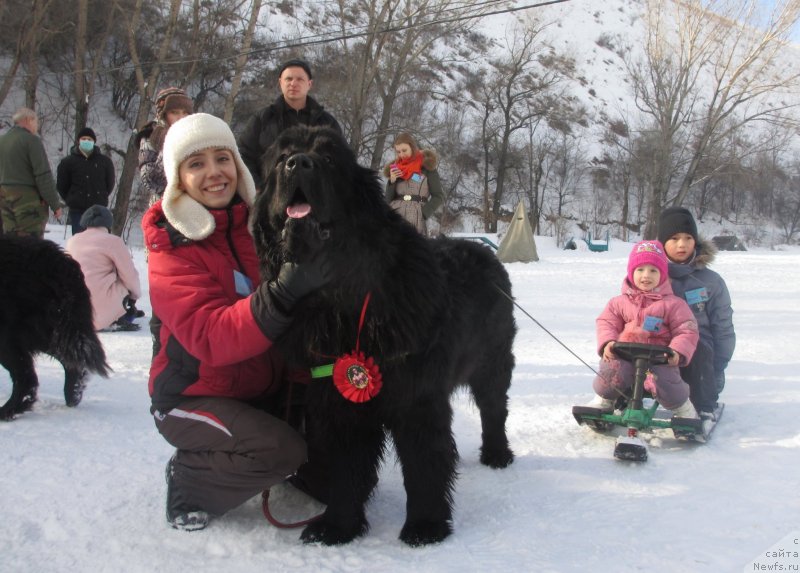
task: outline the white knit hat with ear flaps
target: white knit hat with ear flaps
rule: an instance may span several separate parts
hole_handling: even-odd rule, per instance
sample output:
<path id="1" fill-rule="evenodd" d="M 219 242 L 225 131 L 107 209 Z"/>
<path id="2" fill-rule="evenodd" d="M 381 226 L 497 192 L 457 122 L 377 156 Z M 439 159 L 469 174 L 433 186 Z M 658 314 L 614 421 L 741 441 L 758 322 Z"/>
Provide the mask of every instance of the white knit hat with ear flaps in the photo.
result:
<path id="1" fill-rule="evenodd" d="M 253 179 L 241 157 L 233 134 L 230 128 L 223 120 L 209 114 L 198 113 L 182 118 L 169 128 L 163 145 L 163 161 L 167 182 L 162 201 L 162 208 L 168 222 L 183 235 L 192 240 L 202 240 L 211 235 L 215 228 L 215 220 L 206 207 L 191 197 L 180 187 L 179 166 L 190 154 L 207 149 L 225 148 L 232 152 L 237 169 L 238 180 L 237 193 L 249 207 L 253 205 L 256 193 Z"/>

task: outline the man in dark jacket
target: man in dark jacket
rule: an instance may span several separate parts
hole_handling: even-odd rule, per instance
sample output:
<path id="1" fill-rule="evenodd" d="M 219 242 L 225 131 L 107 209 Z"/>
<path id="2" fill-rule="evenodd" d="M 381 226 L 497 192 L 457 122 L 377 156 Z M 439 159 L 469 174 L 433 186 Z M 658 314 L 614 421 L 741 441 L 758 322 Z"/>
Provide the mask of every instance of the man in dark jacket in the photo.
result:
<path id="1" fill-rule="evenodd" d="M 62 204 L 57 193 L 44 146 L 38 135 L 39 121 L 36 112 L 28 108 L 19 108 L 12 117 L 14 124 L 0 139 L 0 213 L 3 223 L 2 227 L 5 234 L 22 236 L 29 235 L 43 238 L 48 217 L 48 208 L 53 210 L 56 218 L 61 218 Z"/>
<path id="2" fill-rule="evenodd" d="M 112 160 L 102 153 L 96 145 L 96 134 L 91 128 L 86 127 L 79 131 L 76 142 L 69 155 L 60 162 L 57 169 L 57 189 L 69 208 L 69 220 L 74 235 L 84 230 L 80 223 L 83 213 L 93 205 L 108 206 L 109 198 L 115 183 L 115 172 Z"/>
<path id="3" fill-rule="evenodd" d="M 296 125 L 321 126 L 331 127 L 341 132 L 341 128 L 335 118 L 329 113 L 314 99 L 308 95 L 313 83 L 311 69 L 308 63 L 303 60 L 294 59 L 286 62 L 279 68 L 279 86 L 282 93 L 273 104 L 264 108 L 252 116 L 240 137 L 238 145 L 242 157 L 253 177 L 258 190 L 262 189 L 264 181 L 262 174 L 261 159 L 264 153 L 283 130 Z"/>

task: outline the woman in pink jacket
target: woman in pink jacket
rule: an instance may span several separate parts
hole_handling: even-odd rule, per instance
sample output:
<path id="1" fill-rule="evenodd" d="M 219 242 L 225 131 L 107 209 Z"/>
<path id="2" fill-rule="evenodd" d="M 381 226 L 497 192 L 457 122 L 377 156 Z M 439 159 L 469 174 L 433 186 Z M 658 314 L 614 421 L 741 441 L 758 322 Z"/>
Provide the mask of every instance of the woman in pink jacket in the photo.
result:
<path id="1" fill-rule="evenodd" d="M 622 286 L 622 294 L 612 298 L 596 321 L 598 346 L 598 352 L 602 357 L 600 369 L 593 386 L 597 396 L 589 405 L 605 410 L 612 410 L 616 397 L 633 385 L 634 367 L 630 362 L 617 359 L 613 351 L 615 342 L 634 342 L 668 346 L 673 352 L 667 365 L 653 366 L 654 387 L 647 387 L 658 401 L 676 416 L 686 418 L 696 418 L 697 414 L 689 399 L 689 386 L 681 379 L 679 367 L 688 364 L 695 350 L 699 337 L 697 323 L 687 303 L 673 294 L 667 272 L 668 264 L 662 244 L 654 240 L 636 243 L 629 257 L 628 272 Z"/>
<path id="2" fill-rule="evenodd" d="M 93 205 L 83 213 L 80 223 L 86 230 L 71 237 L 66 243 L 65 250 L 80 264 L 91 298 L 94 314 L 94 326 L 97 331 L 119 324 L 119 330 L 138 330 L 138 325 L 133 324 L 131 320 L 117 321 L 124 316 L 136 317 L 136 310 L 133 304 L 141 295 L 141 290 L 139 276 L 127 247 L 121 238 L 110 233 L 113 222 L 113 216 L 110 210 L 100 205 Z"/>

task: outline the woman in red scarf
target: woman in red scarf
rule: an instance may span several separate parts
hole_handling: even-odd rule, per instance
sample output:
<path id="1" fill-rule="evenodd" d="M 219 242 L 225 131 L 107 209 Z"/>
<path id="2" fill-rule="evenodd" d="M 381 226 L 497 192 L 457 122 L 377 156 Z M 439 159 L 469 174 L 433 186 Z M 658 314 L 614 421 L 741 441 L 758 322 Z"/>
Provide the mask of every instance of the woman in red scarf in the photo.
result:
<path id="1" fill-rule="evenodd" d="M 388 179 L 385 196 L 391 207 L 416 228 L 422 235 L 427 235 L 427 220 L 443 202 L 443 193 L 437 168 L 438 156 L 433 149 L 420 150 L 414 138 L 407 132 L 398 135 L 394 143 L 396 158 L 394 162 L 384 168 L 384 174 Z"/>

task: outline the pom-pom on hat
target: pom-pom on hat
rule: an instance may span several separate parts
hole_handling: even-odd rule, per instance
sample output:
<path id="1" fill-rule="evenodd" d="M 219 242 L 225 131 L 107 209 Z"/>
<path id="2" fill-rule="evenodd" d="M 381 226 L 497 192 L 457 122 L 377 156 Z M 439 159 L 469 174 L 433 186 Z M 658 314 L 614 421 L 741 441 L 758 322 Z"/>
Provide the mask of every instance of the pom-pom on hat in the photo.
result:
<path id="1" fill-rule="evenodd" d="M 690 235 L 697 241 L 698 239 L 698 232 L 695 220 L 689 210 L 682 207 L 669 207 L 663 210 L 659 218 L 658 240 L 663 244 L 667 242 L 671 237 L 678 233 L 686 233 Z"/>
<path id="2" fill-rule="evenodd" d="M 636 268 L 645 264 L 650 264 L 656 267 L 660 272 L 660 278 L 659 285 L 663 283 L 668 278 L 668 263 L 662 243 L 656 240 L 650 240 L 637 243 L 633 248 L 629 256 L 627 272 L 627 278 L 630 284 L 634 285 L 633 273 Z"/>
<path id="3" fill-rule="evenodd" d="M 77 133 L 76 141 L 79 141 L 83 137 L 89 137 L 95 142 L 97 141 L 96 134 L 92 129 L 88 127 L 84 127 Z"/>
<path id="4" fill-rule="evenodd" d="M 176 87 L 169 87 L 163 89 L 157 94 L 155 102 L 156 108 L 156 115 L 157 119 L 164 120 L 168 111 L 176 109 L 184 109 L 189 115 L 194 112 L 192 100 L 183 89 Z"/>
<path id="5" fill-rule="evenodd" d="M 184 117 L 171 126 L 167 133 L 163 149 L 163 163 L 167 182 L 162 201 L 162 209 L 169 223 L 184 236 L 193 240 L 201 240 L 207 237 L 214 231 L 215 225 L 214 219 L 205 206 L 188 195 L 180 186 L 179 168 L 181 163 L 193 153 L 207 149 L 225 148 L 231 151 L 237 168 L 237 193 L 248 206 L 252 206 L 256 193 L 253 178 L 241 157 L 233 134 L 229 126 L 221 119 L 205 113 L 198 113 Z"/>
<path id="6" fill-rule="evenodd" d="M 113 213 L 106 207 L 95 204 L 88 208 L 81 217 L 80 221 L 80 225 L 85 228 L 96 227 L 105 227 L 110 232 L 113 225 Z"/>

